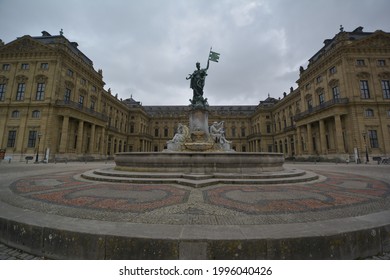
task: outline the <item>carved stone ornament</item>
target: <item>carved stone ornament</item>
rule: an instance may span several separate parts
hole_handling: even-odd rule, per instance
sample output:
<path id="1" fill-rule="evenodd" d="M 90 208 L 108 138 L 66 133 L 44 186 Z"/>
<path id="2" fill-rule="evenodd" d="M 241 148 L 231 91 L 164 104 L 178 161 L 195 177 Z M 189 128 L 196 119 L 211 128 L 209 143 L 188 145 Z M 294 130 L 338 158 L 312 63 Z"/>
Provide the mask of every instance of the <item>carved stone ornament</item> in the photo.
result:
<path id="1" fill-rule="evenodd" d="M 19 75 L 15 77 L 17 78 L 16 79 L 18 83 L 23 83 L 27 82 L 28 79 L 29 78 L 23 75 Z"/>
<path id="2" fill-rule="evenodd" d="M 378 76 L 380 79 L 390 79 L 390 72 L 382 72 L 384 73 L 379 73 Z"/>
<path id="3" fill-rule="evenodd" d="M 38 83 L 46 83 L 48 79 L 48 77 L 44 75 L 37 75 L 35 78 Z"/>
<path id="4" fill-rule="evenodd" d="M 5 84 L 8 82 L 8 78 L 4 76 L 0 76 L 0 83 Z"/>
<path id="5" fill-rule="evenodd" d="M 65 85 L 66 87 L 71 89 L 75 87 L 74 83 L 70 81 L 66 80 L 65 83 Z"/>
<path id="6" fill-rule="evenodd" d="M 339 84 L 339 80 L 337 79 L 333 79 L 329 81 L 328 85 L 331 87 L 337 86 Z"/>
<path id="7" fill-rule="evenodd" d="M 357 77 L 360 79 L 368 79 L 370 76 L 371 75 L 367 72 L 361 72 L 357 74 Z"/>

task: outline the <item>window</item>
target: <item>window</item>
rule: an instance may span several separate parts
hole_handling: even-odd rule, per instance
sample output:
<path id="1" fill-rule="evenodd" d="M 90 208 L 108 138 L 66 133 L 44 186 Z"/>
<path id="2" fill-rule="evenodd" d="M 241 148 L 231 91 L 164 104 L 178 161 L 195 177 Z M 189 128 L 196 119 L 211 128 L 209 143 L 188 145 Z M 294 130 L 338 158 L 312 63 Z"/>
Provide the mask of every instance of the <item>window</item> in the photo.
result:
<path id="1" fill-rule="evenodd" d="M 331 75 L 336 73 L 337 71 L 336 72 L 336 67 L 334 66 L 330 68 L 329 71 L 329 72 Z"/>
<path id="2" fill-rule="evenodd" d="M 31 148 L 35 147 L 36 143 L 37 135 L 37 131 L 29 131 L 28 145 L 26 145 L 30 148 Z"/>
<path id="3" fill-rule="evenodd" d="M 93 111 L 95 110 L 95 106 L 96 102 L 94 99 L 91 99 L 90 109 Z"/>
<path id="4" fill-rule="evenodd" d="M 81 108 L 83 106 L 84 100 L 84 96 L 83 95 L 79 95 L 79 102 L 78 102 Z"/>
<path id="5" fill-rule="evenodd" d="M 267 123 L 266 128 L 267 133 L 271 133 L 271 126 L 272 125 L 268 124 Z"/>
<path id="6" fill-rule="evenodd" d="M 155 131 L 154 136 L 157 137 L 159 136 L 159 129 L 157 128 L 155 128 Z"/>
<path id="7" fill-rule="evenodd" d="M 3 63 L 2 70 L 7 71 L 9 71 L 11 67 L 10 64 L 4 64 Z"/>
<path id="8" fill-rule="evenodd" d="M 236 128 L 233 127 L 231 130 L 232 132 L 232 137 L 236 137 Z"/>
<path id="9" fill-rule="evenodd" d="M 73 77 L 73 71 L 70 69 L 68 69 L 67 72 L 67 76 L 72 77 Z"/>
<path id="10" fill-rule="evenodd" d="M 24 100 L 25 87 L 25 83 L 19 83 L 17 89 L 16 99 L 17 101 L 21 101 Z"/>
<path id="11" fill-rule="evenodd" d="M 96 92 L 96 86 L 92 86 L 92 88 L 91 88 L 93 92 Z"/>
<path id="12" fill-rule="evenodd" d="M 80 81 L 81 85 L 86 85 L 86 79 L 85 78 L 81 78 Z"/>
<path id="13" fill-rule="evenodd" d="M 71 90 L 68 88 L 65 89 L 64 99 L 65 103 L 69 103 L 71 98 Z"/>
<path id="14" fill-rule="evenodd" d="M 382 87 L 383 97 L 385 99 L 390 99 L 390 81 L 388 80 L 382 80 L 381 83 Z"/>
<path id="15" fill-rule="evenodd" d="M 307 100 L 307 107 L 309 111 L 311 111 L 313 107 L 312 100 L 311 98 Z"/>
<path id="16" fill-rule="evenodd" d="M 168 137 L 168 128 L 164 128 L 164 137 Z"/>
<path id="17" fill-rule="evenodd" d="M 135 131 L 135 129 L 134 124 L 130 124 L 130 133 L 134 133 Z"/>
<path id="18" fill-rule="evenodd" d="M 49 68 L 49 64 L 47 63 L 41 63 L 40 68 L 43 70 L 48 70 Z"/>
<path id="19" fill-rule="evenodd" d="M 366 109 L 365 112 L 365 117 L 374 117 L 374 111 L 371 109 Z"/>
<path id="20" fill-rule="evenodd" d="M 241 128 L 241 136 L 244 137 L 246 136 L 246 129 L 245 128 Z"/>
<path id="21" fill-rule="evenodd" d="M 368 130 L 368 134 L 370 143 L 370 147 L 373 148 L 379 148 L 378 138 L 377 131 L 375 130 Z"/>
<path id="22" fill-rule="evenodd" d="M 390 110 L 388 110 L 387 113 L 387 117 L 389 117 L 390 119 Z"/>
<path id="23" fill-rule="evenodd" d="M 335 100 L 340 98 L 340 91 L 338 86 L 336 86 L 332 88 L 333 99 Z"/>
<path id="24" fill-rule="evenodd" d="M 34 110 L 32 113 L 32 118 L 40 118 L 40 111 L 38 110 Z"/>
<path id="25" fill-rule="evenodd" d="M 15 147 L 16 135 L 16 130 L 10 130 L 8 134 L 7 147 Z"/>
<path id="26" fill-rule="evenodd" d="M 370 98 L 370 94 L 368 85 L 368 81 L 366 80 L 361 80 L 360 82 L 360 86 L 361 98 L 364 99 L 368 99 Z"/>
<path id="27" fill-rule="evenodd" d="M 322 80 L 322 76 L 318 76 L 316 79 L 317 84 L 318 83 L 322 82 L 323 78 Z"/>
<path id="28" fill-rule="evenodd" d="M 377 65 L 380 67 L 382 67 L 386 66 L 386 61 L 382 59 L 377 61 Z"/>
<path id="29" fill-rule="evenodd" d="M 0 84 L 0 101 L 4 101 L 5 97 L 6 88 L 6 84 Z"/>
<path id="30" fill-rule="evenodd" d="M 27 63 L 22 63 L 21 65 L 21 69 L 24 70 L 28 70 L 29 68 L 29 64 Z"/>
<path id="31" fill-rule="evenodd" d="M 12 110 L 11 117 L 12 118 L 19 118 L 20 116 L 20 112 L 18 110 L 14 110 L 13 112 Z"/>
<path id="32" fill-rule="evenodd" d="M 324 92 L 321 92 L 319 95 L 319 104 L 323 104 L 325 101 L 325 96 Z"/>
<path id="33" fill-rule="evenodd" d="M 357 59 L 356 61 L 356 65 L 359 66 L 365 66 L 365 62 L 364 59 Z"/>
<path id="34" fill-rule="evenodd" d="M 45 96 L 44 98 L 45 87 L 45 83 L 38 83 L 37 86 L 36 98 L 34 99 L 39 100 L 41 101 L 44 100 Z"/>

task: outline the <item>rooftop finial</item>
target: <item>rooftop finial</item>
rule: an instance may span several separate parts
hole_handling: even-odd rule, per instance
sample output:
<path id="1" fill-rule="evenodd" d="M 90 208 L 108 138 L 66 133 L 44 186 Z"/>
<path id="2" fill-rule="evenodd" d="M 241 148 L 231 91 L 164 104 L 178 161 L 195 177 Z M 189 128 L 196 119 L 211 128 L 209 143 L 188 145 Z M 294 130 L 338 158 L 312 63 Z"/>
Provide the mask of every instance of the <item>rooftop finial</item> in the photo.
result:
<path id="1" fill-rule="evenodd" d="M 63 35 L 63 29 L 61 28 L 60 32 L 59 32 L 62 37 Z"/>
<path id="2" fill-rule="evenodd" d="M 340 25 L 340 32 L 344 32 L 344 29 L 342 25 Z"/>

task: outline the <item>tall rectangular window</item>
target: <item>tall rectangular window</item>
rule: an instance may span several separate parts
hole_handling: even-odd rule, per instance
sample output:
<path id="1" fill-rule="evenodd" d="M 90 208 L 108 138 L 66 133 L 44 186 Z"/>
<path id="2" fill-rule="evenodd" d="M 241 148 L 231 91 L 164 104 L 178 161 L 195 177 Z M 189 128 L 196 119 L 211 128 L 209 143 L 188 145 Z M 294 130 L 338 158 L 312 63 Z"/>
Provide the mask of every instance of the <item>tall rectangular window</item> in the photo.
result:
<path id="1" fill-rule="evenodd" d="M 335 99 L 335 100 L 340 98 L 340 91 L 338 86 L 336 86 L 332 88 L 333 99 Z"/>
<path id="2" fill-rule="evenodd" d="M 16 135 L 16 130 L 10 130 L 8 134 L 7 147 L 15 147 Z"/>
<path id="3" fill-rule="evenodd" d="M 323 104 L 325 101 L 325 96 L 324 92 L 321 92 L 319 95 L 319 104 Z"/>
<path id="4" fill-rule="evenodd" d="M 44 98 L 45 88 L 45 83 L 38 83 L 37 85 L 36 98 L 34 99 L 39 100 L 41 101 L 44 100 L 45 96 Z"/>
<path id="5" fill-rule="evenodd" d="M 6 84 L 0 84 L 0 101 L 4 101 L 5 97 L 6 88 Z"/>
<path id="6" fill-rule="evenodd" d="M 383 96 L 384 99 L 390 99 L 390 81 L 388 80 L 382 80 L 381 82 L 382 86 Z"/>
<path id="7" fill-rule="evenodd" d="M 21 101 L 24 100 L 25 88 L 26 88 L 25 83 L 19 83 L 17 89 L 16 99 L 17 101 Z"/>
<path id="8" fill-rule="evenodd" d="M 36 143 L 37 135 L 37 131 L 33 130 L 35 131 L 29 131 L 28 146 L 30 148 L 31 148 L 35 147 Z"/>
<path id="9" fill-rule="evenodd" d="M 168 137 L 168 128 L 164 128 L 164 137 Z"/>
<path id="10" fill-rule="evenodd" d="M 379 148 L 378 138 L 377 131 L 375 130 L 368 130 L 368 134 L 370 143 L 370 147 L 373 148 Z"/>
<path id="11" fill-rule="evenodd" d="M 81 95 L 79 97 L 79 102 L 78 102 L 81 108 L 83 105 L 84 101 L 84 97 L 85 96 Z"/>
<path id="12" fill-rule="evenodd" d="M 368 81 L 366 80 L 361 80 L 360 82 L 360 86 L 361 98 L 364 99 L 368 99 L 370 98 L 370 94 L 369 90 Z"/>
<path id="13" fill-rule="evenodd" d="M 65 103 L 66 103 L 70 102 L 71 96 L 71 90 L 68 88 L 65 89 L 64 99 Z"/>
<path id="14" fill-rule="evenodd" d="M 246 136 L 246 129 L 245 128 L 241 128 L 241 136 L 244 137 Z"/>

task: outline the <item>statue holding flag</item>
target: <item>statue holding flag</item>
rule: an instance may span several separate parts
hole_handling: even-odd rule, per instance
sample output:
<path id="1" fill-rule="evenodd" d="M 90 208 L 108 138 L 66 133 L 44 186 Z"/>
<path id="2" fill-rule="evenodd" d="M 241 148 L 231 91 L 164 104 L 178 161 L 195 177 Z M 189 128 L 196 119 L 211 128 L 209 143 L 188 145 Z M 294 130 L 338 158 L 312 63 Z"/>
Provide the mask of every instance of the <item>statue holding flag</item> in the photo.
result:
<path id="1" fill-rule="evenodd" d="M 196 64 L 196 69 L 193 73 L 188 75 L 185 79 L 190 80 L 190 86 L 193 90 L 193 97 L 192 101 L 190 98 L 191 106 L 194 108 L 204 108 L 208 106 L 207 100 L 208 99 L 203 97 L 203 90 L 205 83 L 205 79 L 207 75 L 207 71 L 209 67 L 209 64 L 210 60 L 216 62 L 218 62 L 220 54 L 212 51 L 210 47 L 210 51 L 207 63 L 207 67 L 205 69 L 201 69 L 200 67 L 200 63 L 198 61 Z"/>

